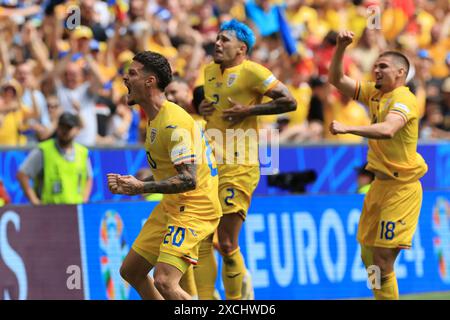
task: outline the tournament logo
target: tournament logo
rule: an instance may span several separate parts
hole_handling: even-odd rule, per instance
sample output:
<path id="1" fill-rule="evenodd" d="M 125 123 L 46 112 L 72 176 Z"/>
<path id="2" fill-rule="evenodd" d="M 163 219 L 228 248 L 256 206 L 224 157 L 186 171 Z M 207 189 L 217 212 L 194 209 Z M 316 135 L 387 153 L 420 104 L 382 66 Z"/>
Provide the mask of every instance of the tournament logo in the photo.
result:
<path id="1" fill-rule="evenodd" d="M 102 252 L 100 259 L 102 278 L 105 285 L 106 295 L 109 300 L 125 300 L 129 298 L 130 286 L 120 275 L 119 271 L 123 261 L 129 251 L 129 247 L 125 239 L 123 219 L 122 221 L 120 214 L 112 210 L 107 210 L 103 216 L 100 225 L 100 248 Z"/>
<path id="2" fill-rule="evenodd" d="M 432 219 L 432 223 L 433 229 L 436 235 L 433 239 L 434 252 L 437 254 L 438 261 L 439 271 L 440 276 L 444 283 L 450 283 L 450 203 L 446 199 L 442 197 L 438 197 L 435 205 L 433 208 Z"/>
<path id="3" fill-rule="evenodd" d="M 150 137 L 150 143 L 153 144 L 156 138 L 157 130 L 156 128 L 152 128 L 151 130 Z"/>
<path id="4" fill-rule="evenodd" d="M 227 85 L 228 87 L 232 86 L 235 81 L 237 78 L 237 74 L 230 74 L 227 81 Z"/>

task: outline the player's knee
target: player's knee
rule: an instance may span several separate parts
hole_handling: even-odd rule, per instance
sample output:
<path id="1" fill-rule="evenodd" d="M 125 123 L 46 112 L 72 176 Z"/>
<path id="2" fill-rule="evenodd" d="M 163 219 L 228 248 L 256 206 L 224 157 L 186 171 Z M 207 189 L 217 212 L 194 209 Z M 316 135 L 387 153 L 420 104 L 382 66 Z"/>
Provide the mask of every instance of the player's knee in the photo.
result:
<path id="1" fill-rule="evenodd" d="M 370 262 L 372 261 L 369 261 L 369 259 L 366 254 L 361 254 L 361 256 L 360 256 L 363 263 L 366 269 L 370 266 Z"/>
<path id="2" fill-rule="evenodd" d="M 155 272 L 154 277 L 154 284 L 158 291 L 164 296 L 169 292 L 173 291 L 173 285 L 170 280 L 170 279 L 167 275 L 163 273 L 159 273 Z"/>
<path id="3" fill-rule="evenodd" d="M 219 244 L 221 254 L 226 256 L 231 254 L 237 248 L 237 244 L 236 244 L 231 241 L 227 240 L 220 243 Z"/>
<path id="4" fill-rule="evenodd" d="M 120 276 L 126 281 L 133 286 L 135 286 L 139 281 L 139 275 L 135 272 L 125 264 L 122 264 L 120 268 Z"/>
<path id="5" fill-rule="evenodd" d="M 122 264 L 120 268 L 120 276 L 126 281 L 131 284 L 131 274 L 128 269 L 126 265 Z"/>
<path id="6" fill-rule="evenodd" d="M 381 255 L 374 255 L 373 260 L 373 264 L 381 269 L 380 270 L 380 271 L 382 275 L 389 273 L 393 270 L 393 267 L 394 261 L 390 261 L 392 260 L 388 257 Z"/>

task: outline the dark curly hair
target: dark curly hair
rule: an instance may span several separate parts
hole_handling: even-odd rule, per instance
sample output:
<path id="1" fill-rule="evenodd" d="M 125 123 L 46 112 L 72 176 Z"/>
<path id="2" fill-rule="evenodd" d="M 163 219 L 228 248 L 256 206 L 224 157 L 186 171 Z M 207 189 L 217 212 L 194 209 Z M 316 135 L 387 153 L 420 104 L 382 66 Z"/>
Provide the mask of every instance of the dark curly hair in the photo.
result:
<path id="1" fill-rule="evenodd" d="M 143 70 L 146 72 L 151 72 L 156 76 L 158 88 L 163 92 L 166 87 L 172 80 L 172 71 L 169 63 L 167 59 L 163 56 L 155 52 L 149 51 L 140 52 L 134 56 L 133 60 L 143 64 Z"/>

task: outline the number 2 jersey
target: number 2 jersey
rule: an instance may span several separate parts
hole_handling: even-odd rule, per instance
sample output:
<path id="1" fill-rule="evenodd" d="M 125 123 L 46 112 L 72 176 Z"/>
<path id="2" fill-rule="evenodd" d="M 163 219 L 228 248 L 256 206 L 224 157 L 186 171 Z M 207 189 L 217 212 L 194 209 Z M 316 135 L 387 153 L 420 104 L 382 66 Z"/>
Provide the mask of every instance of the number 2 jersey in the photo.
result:
<path id="1" fill-rule="evenodd" d="M 174 194 L 164 194 L 161 203 L 170 213 L 195 217 L 202 219 L 215 219 L 223 215 L 218 197 L 218 181 L 217 166 L 211 149 L 202 131 L 191 116 L 183 109 L 177 105 L 166 100 L 163 104 L 156 117 L 148 123 L 147 128 L 145 145 L 148 162 L 151 168 L 155 181 L 161 181 L 177 175 L 178 173 L 174 166 L 183 163 L 196 163 L 196 186 L 195 190 Z"/>
<path id="2" fill-rule="evenodd" d="M 246 118 L 241 122 L 235 125 L 231 125 L 230 121 L 222 118 L 224 110 L 228 109 L 233 106 L 229 99 L 241 105 L 247 106 L 261 103 L 264 94 L 277 85 L 278 81 L 270 70 L 254 62 L 245 59 L 241 64 L 222 71 L 219 64 L 213 62 L 206 66 L 204 84 L 205 98 L 209 101 L 213 102 L 215 109 L 211 116 L 205 117 L 207 122 L 206 128 L 210 137 L 214 139 L 216 159 L 219 164 L 241 164 L 259 166 L 258 157 L 258 128 L 256 116 L 250 116 Z M 225 134 L 227 129 L 235 129 L 230 134 L 236 134 L 236 138 L 228 137 L 233 140 L 235 145 L 226 152 L 227 139 Z M 211 129 L 217 129 L 222 133 L 223 148 L 221 148 L 214 134 L 211 134 Z M 238 133 L 238 129 L 241 129 L 243 134 Z"/>

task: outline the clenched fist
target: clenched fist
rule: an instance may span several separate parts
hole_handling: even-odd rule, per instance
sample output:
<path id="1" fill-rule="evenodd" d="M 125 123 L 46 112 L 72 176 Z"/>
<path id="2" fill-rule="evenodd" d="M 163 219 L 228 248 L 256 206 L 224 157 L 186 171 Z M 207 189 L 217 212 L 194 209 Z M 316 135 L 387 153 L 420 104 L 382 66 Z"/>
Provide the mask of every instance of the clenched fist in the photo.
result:
<path id="1" fill-rule="evenodd" d="M 342 31 L 338 34 L 337 41 L 337 46 L 340 47 L 345 48 L 353 42 L 354 34 L 352 31 Z"/>
<path id="2" fill-rule="evenodd" d="M 109 173 L 107 175 L 108 183 L 108 187 L 113 194 L 134 195 L 143 193 L 144 183 L 133 176 L 129 175 L 124 175 Z"/>
<path id="3" fill-rule="evenodd" d="M 329 127 L 330 132 L 334 135 L 339 134 L 343 134 L 347 133 L 347 127 L 343 124 L 335 120 L 333 120 Z"/>

